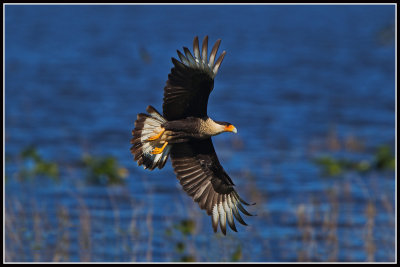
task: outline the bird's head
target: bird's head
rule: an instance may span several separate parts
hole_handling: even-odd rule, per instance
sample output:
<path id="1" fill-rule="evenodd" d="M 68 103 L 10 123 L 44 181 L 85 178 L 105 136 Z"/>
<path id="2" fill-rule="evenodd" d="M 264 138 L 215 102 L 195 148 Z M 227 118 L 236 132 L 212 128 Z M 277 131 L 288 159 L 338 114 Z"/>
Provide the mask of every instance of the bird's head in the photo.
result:
<path id="1" fill-rule="evenodd" d="M 223 125 L 223 132 L 230 132 L 237 133 L 237 131 L 236 127 L 231 124 L 232 123 L 225 122 L 221 122 L 217 121 L 219 122 L 215 122 L 221 125 L 222 127 Z"/>
<path id="2" fill-rule="evenodd" d="M 237 133 L 237 130 L 231 123 L 219 121 L 215 121 L 210 118 L 207 118 L 202 124 L 202 131 L 207 135 L 213 136 L 225 132 L 230 132 Z"/>

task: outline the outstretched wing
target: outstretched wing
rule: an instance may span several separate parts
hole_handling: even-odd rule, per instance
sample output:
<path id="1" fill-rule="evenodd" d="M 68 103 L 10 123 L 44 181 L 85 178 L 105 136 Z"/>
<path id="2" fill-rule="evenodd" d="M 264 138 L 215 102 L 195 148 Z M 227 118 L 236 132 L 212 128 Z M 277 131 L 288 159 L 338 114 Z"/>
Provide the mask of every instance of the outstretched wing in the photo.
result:
<path id="1" fill-rule="evenodd" d="M 226 234 L 226 220 L 233 231 L 237 231 L 233 217 L 235 217 L 242 225 L 247 225 L 239 214 L 239 210 L 249 216 L 253 216 L 245 210 L 241 204 L 250 205 L 239 197 L 238 193 L 233 188 L 234 184 L 219 162 L 212 143 L 211 138 L 201 140 L 195 140 L 185 143 L 174 144 L 171 151 L 172 164 L 175 172 L 183 188 L 199 205 L 201 209 L 205 209 L 208 215 L 212 215 L 212 225 L 215 233 L 217 231 L 218 223 L 220 223 L 220 228 L 224 235 Z"/>
<path id="2" fill-rule="evenodd" d="M 209 61 L 207 61 L 208 38 L 207 36 L 203 39 L 201 56 L 200 54 L 198 37 L 196 36 L 194 39 L 193 47 L 194 57 L 190 52 L 188 48 L 184 47 L 184 55 L 178 50 L 177 52 L 181 62 L 174 58 L 172 60 L 174 67 L 172 68 L 164 89 L 163 110 L 164 117 L 168 120 L 177 120 L 192 116 L 195 117 L 202 117 L 207 116 L 207 111 L 208 97 L 214 86 L 214 79 L 226 53 L 224 50 L 215 63 L 214 62 L 221 40 L 217 40 L 211 51 Z"/>

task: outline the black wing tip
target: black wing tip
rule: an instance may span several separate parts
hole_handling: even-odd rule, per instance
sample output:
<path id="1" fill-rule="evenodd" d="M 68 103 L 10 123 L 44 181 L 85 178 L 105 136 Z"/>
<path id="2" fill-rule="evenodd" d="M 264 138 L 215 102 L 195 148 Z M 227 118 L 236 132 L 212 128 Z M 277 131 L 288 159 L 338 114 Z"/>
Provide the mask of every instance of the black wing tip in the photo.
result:
<path id="1" fill-rule="evenodd" d="M 225 237 L 226 235 L 226 225 L 224 225 L 221 223 L 220 222 L 220 226 L 221 232 L 222 232 Z"/>
<path id="2" fill-rule="evenodd" d="M 234 225 L 229 224 L 230 228 L 235 232 L 238 232 L 234 223 L 232 224 Z"/>
<path id="3" fill-rule="evenodd" d="M 255 202 L 251 203 L 249 203 L 242 199 L 236 191 L 233 192 L 233 193 L 237 200 L 238 199 L 240 202 L 241 203 L 247 206 L 255 205 L 256 204 Z"/>
<path id="4" fill-rule="evenodd" d="M 175 58 L 173 57 L 171 57 L 171 60 L 173 64 L 176 68 L 185 68 L 186 66 L 186 65 Z M 169 79 L 171 74 L 171 72 L 168 76 Z"/>
<path id="5" fill-rule="evenodd" d="M 176 65 L 177 62 L 179 62 L 176 58 L 172 57 L 171 56 L 171 60 L 174 65 Z"/>

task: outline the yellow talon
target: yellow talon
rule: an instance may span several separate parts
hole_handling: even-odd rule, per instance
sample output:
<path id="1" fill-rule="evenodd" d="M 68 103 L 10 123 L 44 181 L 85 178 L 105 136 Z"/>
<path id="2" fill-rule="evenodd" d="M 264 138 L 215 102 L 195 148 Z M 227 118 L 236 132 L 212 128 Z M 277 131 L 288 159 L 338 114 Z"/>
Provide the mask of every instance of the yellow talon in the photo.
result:
<path id="1" fill-rule="evenodd" d="M 162 129 L 157 135 L 149 137 L 147 140 L 148 141 L 153 141 L 159 138 L 160 138 L 160 136 L 164 133 L 165 129 L 163 127 Z"/>
<path id="2" fill-rule="evenodd" d="M 162 153 L 166 146 L 167 146 L 168 142 L 165 142 L 163 146 L 160 148 L 157 147 L 153 149 L 154 150 L 150 153 L 154 154 L 158 154 Z"/>

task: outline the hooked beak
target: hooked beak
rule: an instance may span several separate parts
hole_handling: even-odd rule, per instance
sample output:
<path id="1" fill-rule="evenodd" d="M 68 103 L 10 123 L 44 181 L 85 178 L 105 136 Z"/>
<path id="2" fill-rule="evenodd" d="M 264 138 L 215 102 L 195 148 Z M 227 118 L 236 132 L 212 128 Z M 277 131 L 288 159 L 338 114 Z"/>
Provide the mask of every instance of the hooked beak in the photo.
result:
<path id="1" fill-rule="evenodd" d="M 231 124 L 225 127 L 225 131 L 230 132 L 237 133 L 237 129 L 232 125 Z"/>

